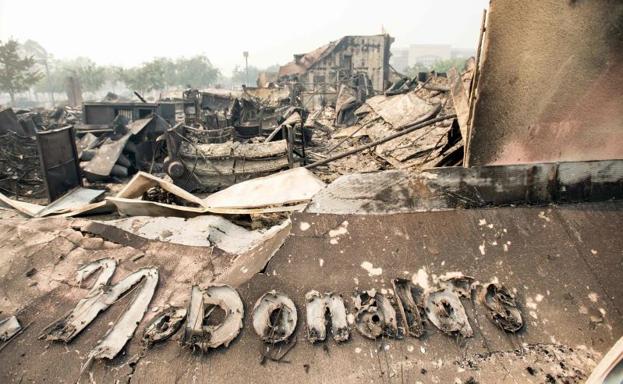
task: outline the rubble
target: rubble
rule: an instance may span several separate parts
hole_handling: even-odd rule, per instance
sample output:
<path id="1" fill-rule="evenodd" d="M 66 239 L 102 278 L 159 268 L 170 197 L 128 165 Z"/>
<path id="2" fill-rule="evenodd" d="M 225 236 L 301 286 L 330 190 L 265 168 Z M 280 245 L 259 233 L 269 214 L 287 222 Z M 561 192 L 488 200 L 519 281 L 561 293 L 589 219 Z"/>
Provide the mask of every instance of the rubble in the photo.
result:
<path id="1" fill-rule="evenodd" d="M 185 140 L 178 140 L 175 144 L 171 144 L 175 139 L 171 136 L 179 137 L 177 132 L 168 131 L 168 138 L 169 148 L 179 148 L 177 152 L 169 152 L 170 161 L 165 165 L 168 173 L 177 184 L 190 191 L 205 191 L 214 192 L 252 178 L 263 176 L 288 168 L 289 163 L 287 151 L 287 142 L 283 140 L 267 143 L 245 143 L 227 142 L 219 144 L 212 144 L 192 143 Z"/>
<path id="2" fill-rule="evenodd" d="M 295 54 L 293 61 L 280 67 L 278 76 L 281 81 L 292 79 L 296 79 L 302 83 L 309 84 L 312 89 L 319 93 L 325 93 L 332 90 L 327 88 L 341 80 L 348 80 L 353 73 L 354 63 L 360 71 L 366 74 L 370 81 L 370 87 L 377 92 L 382 92 L 389 83 L 389 49 L 394 39 L 387 34 L 369 36 L 345 36 L 338 40 L 334 41 L 305 54 Z M 334 96 L 337 89 L 333 89 Z"/>
<path id="3" fill-rule="evenodd" d="M 21 197 L 42 198 L 46 195 L 46 190 L 41 175 L 36 138 L 31 136 L 25 135 L 20 129 L 14 114 L 10 108 L 0 112 L 0 119 L 12 121 L 9 125 L 5 120 L 0 123 L 0 164 L 2 165 L 0 176 L 0 186 L 2 193 L 10 194 Z"/>
<path id="4" fill-rule="evenodd" d="M 338 175 L 356 172 L 389 169 L 423 169 L 427 167 L 461 165 L 463 143 L 458 124 L 453 122 L 454 108 L 447 89 L 440 86 L 447 83 L 447 78 L 433 75 L 428 81 L 438 85 L 438 90 L 431 91 L 415 80 L 409 83 L 417 84 L 411 89 L 406 87 L 404 92 L 373 96 L 367 99 L 354 113 L 357 118 L 354 124 L 342 128 L 330 126 L 328 136 L 321 136 L 311 155 L 318 162 L 326 161 L 328 169 L 318 169 L 314 171 L 325 180 L 332 181 Z M 418 129 L 429 126 L 423 124 L 437 116 L 448 116 L 423 132 Z M 333 158 L 329 155 L 338 149 L 348 156 Z M 404 130 L 421 122 L 422 127 L 394 136 Z M 371 150 L 366 152 L 354 151 L 358 148 Z M 391 140 L 384 141 L 391 136 Z"/>
<path id="5" fill-rule="evenodd" d="M 71 191 L 83 187 L 83 182 L 79 167 L 79 162 L 73 129 L 70 125 L 65 127 L 42 131 L 36 133 L 39 152 L 39 158 L 42 170 L 42 177 L 47 190 L 48 202 L 52 203 Z"/>
<path id="6" fill-rule="evenodd" d="M 618 115 L 611 108 L 621 98 L 613 90 L 616 58 L 611 39 L 587 38 L 606 57 L 595 57 L 583 47 L 568 58 L 527 36 L 509 33 L 500 15 L 520 15 L 508 20 L 510 30 L 521 30 L 526 15 L 539 10 L 548 15 L 561 14 L 580 25 L 603 28 L 587 9 L 604 16 L 604 6 L 533 3 L 529 13 L 518 13 L 515 5 L 493 3 L 483 19 L 477 56 L 445 73 L 423 72 L 415 76 L 401 75 L 389 66 L 391 36 L 346 36 L 310 52 L 298 55 L 275 74 L 261 74 L 256 88 L 175 90 L 154 103 L 136 91 L 137 103 L 110 93 L 100 102 L 80 102 L 79 82 L 69 79 L 72 107 L 0 111 L 0 215 L 4 225 L 0 235 L 1 351 L 6 348 L 0 382 L 61 380 L 88 372 L 90 382 L 196 381 L 208 361 L 211 378 L 240 382 L 300 381 L 302 374 L 312 382 L 575 382 L 601 382 L 620 375 L 621 344 L 621 235 L 623 161 L 595 155 L 593 149 L 574 153 L 604 138 L 612 138 Z M 516 80 L 505 66 L 522 49 L 533 53 L 533 45 L 547 53 L 530 67 L 520 56 Z M 580 113 L 596 118 L 585 104 L 603 112 L 592 131 Z M 544 41 L 561 42 L 561 36 L 546 23 Z M 581 34 L 563 22 L 557 24 L 577 43 Z M 560 74 L 542 71 L 543 63 L 556 63 Z M 552 146 L 556 134 L 571 140 Z M 603 64 L 585 72 L 583 62 Z M 527 94 L 539 108 L 526 108 Z M 210 356 L 189 359 L 194 350 Z M 563 54 L 575 51 L 562 41 Z M 610 144 L 603 153 L 617 153 Z"/>
<path id="7" fill-rule="evenodd" d="M 378 50 L 377 41 L 388 47 L 393 39 L 386 35 L 369 37 L 349 36 L 301 58 L 295 72 L 283 70 L 276 81 L 263 88 L 246 87 L 241 91 L 186 89 L 180 96 L 162 95 L 160 101 L 155 103 L 125 101 L 112 95 L 102 102 L 84 102 L 82 114 L 76 114 L 71 108 L 59 109 L 46 116 L 45 125 L 36 125 L 32 132 L 67 125 L 73 126 L 76 133 L 77 155 L 83 175 L 92 184 L 122 182 L 140 170 L 156 174 L 167 173 L 175 184 L 190 192 L 216 192 L 244 181 L 273 174 L 283 170 L 326 161 L 313 171 L 326 181 L 331 181 L 341 174 L 360 171 L 421 168 L 427 166 L 460 164 L 463 143 L 457 125 L 452 123 L 453 109 L 446 77 L 433 74 L 425 80 L 402 78 L 383 93 L 390 80 L 386 73 L 377 69 L 387 67 L 387 55 L 381 52 L 379 57 L 367 57 L 369 65 L 353 71 L 339 65 L 340 75 L 336 80 L 334 96 L 325 98 L 321 104 L 307 102 L 305 97 L 322 95 L 326 87 L 317 75 L 312 86 L 302 81 L 307 74 L 325 71 L 317 63 L 327 61 L 340 52 L 351 52 L 353 44 L 362 44 L 373 50 Z M 423 133 L 409 131 L 394 137 L 395 133 L 413 125 L 431 120 L 438 115 L 448 117 Z M 6 116 L 15 129 L 23 130 L 16 117 Z M 373 145 L 350 152 L 360 142 Z M 36 121 L 24 113 L 24 121 Z M 331 156 L 336 151 L 342 152 L 336 159 Z"/>
<path id="8" fill-rule="evenodd" d="M 156 139 L 169 128 L 169 124 L 160 115 L 153 115 L 130 122 L 120 114 L 112 123 L 113 131 L 109 133 L 104 133 L 99 136 L 96 141 L 91 140 L 81 155 L 81 166 L 87 179 L 92 182 L 109 180 L 113 178 L 123 179 L 140 170 L 150 171 L 161 170 L 164 159 L 161 147 L 163 142 Z"/>
<path id="9" fill-rule="evenodd" d="M 114 205 L 120 214 L 130 216 L 174 216 L 189 217 L 196 216 L 205 212 L 205 205 L 202 200 L 171 183 L 144 172 L 139 172 L 132 179 L 122 190 L 113 197 L 108 197 L 107 200 Z M 149 190 L 156 187 L 160 190 L 166 191 L 166 196 L 170 197 L 163 202 L 144 199 Z M 166 203 L 171 201 L 174 200 L 174 204 Z M 176 198 L 170 198 L 171 195 Z"/>

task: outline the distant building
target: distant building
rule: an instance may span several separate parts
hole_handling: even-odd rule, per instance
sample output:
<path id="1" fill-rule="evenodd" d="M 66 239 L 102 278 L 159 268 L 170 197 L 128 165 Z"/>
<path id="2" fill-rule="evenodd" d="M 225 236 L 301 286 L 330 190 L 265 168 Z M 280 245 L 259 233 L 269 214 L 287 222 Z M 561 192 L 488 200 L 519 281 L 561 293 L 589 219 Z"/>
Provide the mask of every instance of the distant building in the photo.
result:
<path id="1" fill-rule="evenodd" d="M 390 65 L 397 71 L 403 73 L 406 71 L 409 66 L 409 50 L 405 48 L 397 48 L 391 50 Z"/>
<path id="2" fill-rule="evenodd" d="M 472 48 L 453 48 L 451 51 L 451 57 L 454 58 L 468 58 L 474 56 L 475 58 L 476 54 L 476 50 Z"/>
<path id="3" fill-rule="evenodd" d="M 409 65 L 420 64 L 427 66 L 433 66 L 437 61 L 450 59 L 452 56 L 452 50 L 450 45 L 440 44 L 414 44 L 409 46 L 408 61 Z"/>
<path id="4" fill-rule="evenodd" d="M 262 88 L 267 87 L 272 83 L 276 82 L 278 79 L 278 73 L 274 72 L 264 71 L 262 71 L 258 73 L 257 81 L 256 82 L 258 87 Z"/>
<path id="5" fill-rule="evenodd" d="M 280 67 L 279 72 L 279 80 L 296 78 L 303 84 L 306 89 L 320 89 L 329 86 L 336 87 L 341 82 L 348 79 L 354 74 L 360 72 L 366 72 L 371 81 L 375 91 L 383 91 L 389 80 L 390 72 L 389 68 L 390 52 L 390 47 L 394 39 L 387 34 L 367 36 L 346 36 L 305 54 L 295 54 L 292 62 Z"/>

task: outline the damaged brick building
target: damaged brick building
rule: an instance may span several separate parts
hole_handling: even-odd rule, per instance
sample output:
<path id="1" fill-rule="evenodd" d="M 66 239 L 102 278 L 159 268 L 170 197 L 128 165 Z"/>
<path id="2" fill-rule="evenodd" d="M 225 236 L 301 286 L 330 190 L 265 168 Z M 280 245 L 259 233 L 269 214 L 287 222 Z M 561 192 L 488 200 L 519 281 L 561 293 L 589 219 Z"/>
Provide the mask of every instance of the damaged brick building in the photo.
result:
<path id="1" fill-rule="evenodd" d="M 297 79 L 309 90 L 321 90 L 327 87 L 335 87 L 343 81 L 348 79 L 355 73 L 365 72 L 371 80 L 373 89 L 378 92 L 382 92 L 387 86 L 390 76 L 389 60 L 390 56 L 390 47 L 395 39 L 386 34 L 366 36 L 345 36 L 338 40 L 331 42 L 306 54 L 295 54 L 292 62 L 280 67 L 279 80 Z"/>

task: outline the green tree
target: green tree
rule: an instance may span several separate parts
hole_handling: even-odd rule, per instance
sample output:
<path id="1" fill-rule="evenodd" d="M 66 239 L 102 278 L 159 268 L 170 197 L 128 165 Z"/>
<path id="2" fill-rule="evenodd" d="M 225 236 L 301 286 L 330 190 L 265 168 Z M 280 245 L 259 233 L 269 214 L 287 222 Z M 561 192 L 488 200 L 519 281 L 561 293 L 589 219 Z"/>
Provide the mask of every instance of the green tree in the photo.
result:
<path id="1" fill-rule="evenodd" d="M 437 61 L 433 66 L 432 70 L 439 72 L 447 72 L 453 67 L 460 71 L 464 68 L 465 63 L 467 59 L 462 57 L 453 58 L 444 60 Z"/>
<path id="2" fill-rule="evenodd" d="M 85 57 L 79 57 L 75 59 L 67 62 L 63 66 L 63 70 L 67 76 L 73 76 L 79 79 L 83 91 L 90 92 L 97 92 L 103 84 L 105 80 L 105 70 L 103 67 L 99 66 L 90 59 Z"/>
<path id="3" fill-rule="evenodd" d="M 220 75 L 220 71 L 214 67 L 206 56 L 196 56 L 188 59 L 184 58 L 177 59 L 175 63 L 176 76 L 174 85 L 184 87 L 203 88 L 215 84 Z"/>
<path id="4" fill-rule="evenodd" d="M 116 66 L 105 66 L 104 68 L 103 66 L 104 72 L 104 77 L 105 81 L 112 83 L 116 83 L 123 82 L 123 78 L 122 74 L 124 69 L 122 67 Z"/>
<path id="5" fill-rule="evenodd" d="M 162 90 L 170 85 L 174 85 L 175 81 L 175 65 L 171 60 L 164 58 L 158 58 L 146 63 L 141 66 L 123 70 L 121 78 L 128 88 L 134 91 L 144 92 L 154 90 Z"/>
<path id="6" fill-rule="evenodd" d="M 39 92 L 43 93 L 47 92 L 50 99 L 54 104 L 54 97 L 53 93 L 62 91 L 62 88 L 58 90 L 58 86 L 52 82 L 50 68 L 52 57 L 42 45 L 35 41 L 29 39 L 20 45 L 20 51 L 26 56 L 31 56 L 36 60 L 35 68 L 39 70 L 44 75 L 34 86 L 35 93 Z"/>
<path id="7" fill-rule="evenodd" d="M 133 91 L 139 91 L 141 94 L 146 88 L 146 80 L 144 77 L 144 73 L 138 66 L 133 68 L 127 68 L 121 69 L 119 74 L 121 81 L 125 84 L 127 88 Z"/>
<path id="8" fill-rule="evenodd" d="M 248 66 L 248 77 L 247 72 L 244 67 L 236 66 L 232 72 L 231 80 L 234 85 L 240 85 L 244 84 L 248 86 L 255 86 L 258 75 L 260 71 L 257 67 L 253 66 Z"/>
<path id="9" fill-rule="evenodd" d="M 412 78 L 417 76 L 419 72 L 428 72 L 432 69 L 431 68 L 425 65 L 420 63 L 417 63 L 412 66 L 408 67 L 405 71 L 407 76 Z"/>
<path id="10" fill-rule="evenodd" d="M 12 106 L 15 104 L 15 94 L 27 90 L 41 79 L 41 73 L 34 68 L 35 60 L 32 56 L 21 57 L 19 53 L 19 44 L 14 40 L 10 40 L 5 43 L 0 42 L 0 90 L 8 93 L 10 97 Z"/>
<path id="11" fill-rule="evenodd" d="M 53 92 L 65 92 L 66 77 L 72 76 L 78 78 L 80 82 L 83 91 L 92 93 L 100 90 L 102 86 L 107 79 L 107 68 L 99 66 L 90 59 L 85 57 L 79 57 L 72 60 L 54 60 L 49 63 L 49 70 L 45 78 L 38 82 L 35 86 L 35 91 L 43 91 L 49 89 Z"/>
<path id="12" fill-rule="evenodd" d="M 48 52 L 38 42 L 31 40 L 26 40 L 24 43 L 20 44 L 19 49 L 21 53 L 25 56 L 30 56 L 34 58 L 36 62 L 42 62 L 49 58 Z"/>
<path id="13" fill-rule="evenodd" d="M 467 58 L 462 57 L 458 57 L 449 59 L 436 61 L 432 66 L 427 66 L 423 64 L 417 63 L 412 66 L 407 68 L 406 73 L 409 77 L 415 77 L 420 72 L 428 72 L 433 71 L 441 73 L 442 72 L 447 72 L 453 67 L 460 71 L 463 69 Z"/>
<path id="14" fill-rule="evenodd" d="M 62 63 L 56 60 L 51 60 L 48 64 L 49 69 L 45 76 L 42 76 L 40 80 L 34 85 L 35 92 L 52 92 L 57 93 L 64 92 L 65 88 L 64 83 L 66 75 L 65 71 L 60 67 Z"/>

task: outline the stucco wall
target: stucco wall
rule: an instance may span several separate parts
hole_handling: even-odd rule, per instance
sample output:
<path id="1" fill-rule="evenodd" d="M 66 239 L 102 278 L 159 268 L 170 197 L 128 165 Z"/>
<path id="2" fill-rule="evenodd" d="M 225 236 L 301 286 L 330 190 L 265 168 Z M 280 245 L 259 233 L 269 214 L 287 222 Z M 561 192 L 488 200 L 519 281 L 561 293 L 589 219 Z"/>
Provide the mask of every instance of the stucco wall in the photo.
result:
<path id="1" fill-rule="evenodd" d="M 538 0 L 508 1 L 492 0 L 488 16 L 480 78 L 466 160 L 467 165 L 504 164 L 556 161 L 623 158 L 623 2 L 619 0 Z"/>

